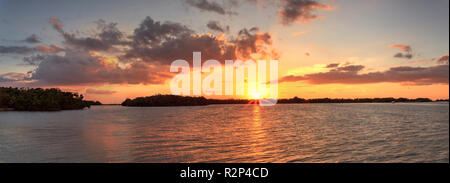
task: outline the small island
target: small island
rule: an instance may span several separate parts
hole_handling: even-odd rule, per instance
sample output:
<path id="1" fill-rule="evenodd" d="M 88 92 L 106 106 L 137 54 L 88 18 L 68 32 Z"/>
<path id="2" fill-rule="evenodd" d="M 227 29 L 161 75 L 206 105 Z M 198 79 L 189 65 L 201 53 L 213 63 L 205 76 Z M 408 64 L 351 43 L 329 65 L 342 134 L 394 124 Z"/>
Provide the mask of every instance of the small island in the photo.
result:
<path id="1" fill-rule="evenodd" d="M 177 96 L 179 95 L 165 95 L 157 94 L 159 95 L 155 95 L 146 97 L 140 97 L 133 99 L 127 99 L 121 104 L 122 106 L 141 107 L 163 106 L 202 106 L 207 105 L 209 104 L 207 99 L 203 97 Z"/>
<path id="2" fill-rule="evenodd" d="M 12 88 L 0 87 L 0 111 L 52 111 L 69 110 L 82 109 L 88 107 L 88 108 L 92 105 L 101 105 L 101 103 L 97 101 L 89 101 L 83 100 L 83 96 L 76 93 L 68 92 L 64 92 L 58 89 L 53 88 L 49 89 L 35 88 Z"/>

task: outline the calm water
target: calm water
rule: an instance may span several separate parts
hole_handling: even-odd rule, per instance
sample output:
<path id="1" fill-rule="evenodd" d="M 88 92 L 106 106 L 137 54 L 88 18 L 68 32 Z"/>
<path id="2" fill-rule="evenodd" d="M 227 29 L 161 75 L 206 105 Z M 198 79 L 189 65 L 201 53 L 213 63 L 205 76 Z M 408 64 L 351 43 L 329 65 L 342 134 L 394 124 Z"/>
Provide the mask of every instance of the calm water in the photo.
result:
<path id="1" fill-rule="evenodd" d="M 217 105 L 194 107 L 129 108 L 118 106 L 95 106 L 88 110 L 53 112 L 0 112 L 0 161 L 5 162 L 445 162 L 449 163 L 449 103 L 426 103 L 404 104 L 396 104 L 280 104 L 273 107 L 260 107 L 256 105 Z"/>

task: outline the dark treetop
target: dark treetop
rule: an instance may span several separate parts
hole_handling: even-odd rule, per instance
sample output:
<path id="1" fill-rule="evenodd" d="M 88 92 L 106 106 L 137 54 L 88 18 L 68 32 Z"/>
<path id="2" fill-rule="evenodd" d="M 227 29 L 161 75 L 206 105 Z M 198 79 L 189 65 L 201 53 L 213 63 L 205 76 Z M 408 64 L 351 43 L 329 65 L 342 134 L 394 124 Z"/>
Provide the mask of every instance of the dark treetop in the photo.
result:
<path id="1" fill-rule="evenodd" d="M 58 89 L 24 88 L 10 88 L 0 87 L 0 109 L 5 109 L 23 111 L 54 111 L 65 110 L 82 109 L 91 105 L 97 105 L 101 104 L 100 102 L 88 101 L 83 100 L 83 95 L 78 95 L 77 93 L 65 92 Z"/>
<path id="2" fill-rule="evenodd" d="M 208 101 L 206 98 L 202 97 L 176 96 L 178 95 L 155 95 L 153 96 L 144 97 L 140 97 L 133 99 L 126 99 L 122 104 L 122 106 L 147 107 L 156 106 L 195 106 L 208 105 Z"/>

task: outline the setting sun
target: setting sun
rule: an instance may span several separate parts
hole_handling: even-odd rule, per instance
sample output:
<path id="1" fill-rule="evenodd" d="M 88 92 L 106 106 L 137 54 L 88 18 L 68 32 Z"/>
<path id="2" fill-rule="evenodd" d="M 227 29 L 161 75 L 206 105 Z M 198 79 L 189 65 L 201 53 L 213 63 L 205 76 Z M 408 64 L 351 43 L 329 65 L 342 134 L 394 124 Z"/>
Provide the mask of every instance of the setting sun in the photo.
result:
<path id="1" fill-rule="evenodd" d="M 254 94 L 253 92 L 252 99 L 260 99 L 260 97 L 261 97 L 259 93 L 255 92 Z"/>

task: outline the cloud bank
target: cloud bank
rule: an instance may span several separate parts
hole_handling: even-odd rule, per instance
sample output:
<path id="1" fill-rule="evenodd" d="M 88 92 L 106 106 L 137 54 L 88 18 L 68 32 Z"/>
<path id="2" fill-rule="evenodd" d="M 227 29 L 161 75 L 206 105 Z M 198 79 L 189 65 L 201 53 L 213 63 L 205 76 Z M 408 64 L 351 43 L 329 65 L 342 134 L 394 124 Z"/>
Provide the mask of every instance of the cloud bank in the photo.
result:
<path id="1" fill-rule="evenodd" d="M 449 68 L 448 64 L 438 65 L 427 67 L 411 67 L 409 66 L 393 67 L 383 71 L 363 73 L 361 72 L 365 67 L 361 65 L 338 66 L 334 64 L 333 65 L 329 64 L 326 68 L 332 68 L 328 72 L 324 72 L 301 75 L 293 75 L 285 76 L 279 79 L 279 83 L 286 82 L 291 82 L 304 81 L 313 84 L 365 84 L 389 82 L 392 83 L 401 83 L 415 85 L 444 84 L 449 84 Z"/>
<path id="2" fill-rule="evenodd" d="M 49 18 L 50 26 L 61 36 L 64 45 L 60 46 L 54 44 L 46 45 L 42 44 L 34 47 L 24 46 L 0 46 L 0 54 L 14 54 L 23 55 L 23 61 L 25 65 L 37 67 L 28 73 L 26 77 L 14 77 L 10 74 L 2 76 L 1 82 L 13 82 L 28 81 L 45 85 L 89 85 L 112 84 L 162 84 L 174 75 L 167 69 L 174 60 L 181 59 L 191 62 L 193 52 L 202 51 L 202 60 L 215 59 L 219 61 L 268 57 L 277 56 L 276 52 L 272 47 L 271 35 L 267 32 L 260 32 L 258 28 L 241 29 L 237 35 L 230 35 L 226 37 L 222 34 L 218 36 L 206 34 L 197 33 L 185 25 L 179 23 L 154 21 L 151 17 L 146 17 L 129 35 L 119 30 L 116 23 L 108 23 L 103 20 L 96 21 L 96 33 L 92 35 L 79 35 L 65 31 L 63 22 L 56 18 Z M 228 28 L 219 27 L 224 30 Z"/>

